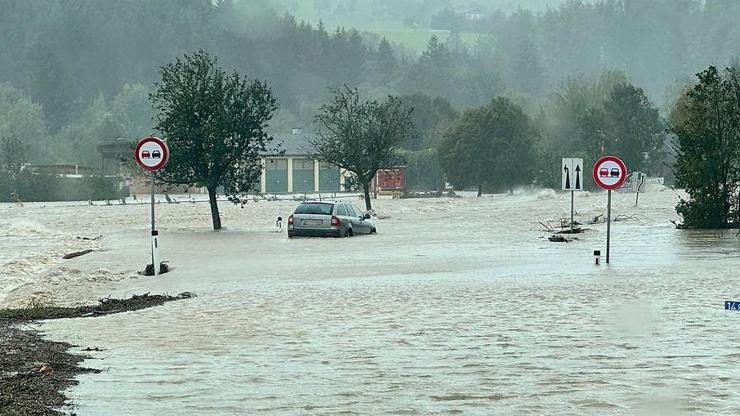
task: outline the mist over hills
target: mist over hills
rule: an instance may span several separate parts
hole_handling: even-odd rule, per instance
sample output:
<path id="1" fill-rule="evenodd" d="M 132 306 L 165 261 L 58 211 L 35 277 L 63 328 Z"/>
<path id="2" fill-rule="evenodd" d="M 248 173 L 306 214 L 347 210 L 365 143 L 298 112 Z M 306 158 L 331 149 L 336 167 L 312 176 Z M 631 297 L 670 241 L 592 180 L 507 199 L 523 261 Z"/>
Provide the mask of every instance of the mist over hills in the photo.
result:
<path id="1" fill-rule="evenodd" d="M 684 86 L 693 81 L 693 75 L 710 65 L 728 66 L 740 55 L 740 2 L 732 0 L 687 0 L 509 1 L 409 0 L 396 2 L 365 0 L 182 0 L 177 2 L 128 0 L 0 0 L 0 133 L 2 137 L 17 137 L 39 148 L 31 156 L 31 161 L 95 164 L 98 157 L 94 146 L 121 137 L 136 137 L 154 131 L 148 94 L 159 77 L 158 68 L 179 56 L 203 49 L 218 57 L 224 67 L 270 83 L 281 106 L 270 124 L 275 131 L 289 131 L 291 127 L 310 125 L 317 107 L 328 98 L 327 87 L 345 84 L 357 86 L 367 97 L 422 94 L 447 100 L 458 111 L 488 103 L 496 95 L 510 96 L 534 117 L 570 84 L 613 73 L 638 85 L 667 114 Z"/>

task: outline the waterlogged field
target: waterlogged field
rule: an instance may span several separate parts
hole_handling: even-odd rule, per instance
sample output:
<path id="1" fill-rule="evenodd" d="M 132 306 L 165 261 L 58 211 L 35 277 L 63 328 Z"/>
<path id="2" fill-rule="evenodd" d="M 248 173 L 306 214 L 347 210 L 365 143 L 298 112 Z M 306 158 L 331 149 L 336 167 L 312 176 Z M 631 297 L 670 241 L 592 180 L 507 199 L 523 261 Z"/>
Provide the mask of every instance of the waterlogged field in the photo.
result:
<path id="1" fill-rule="evenodd" d="M 87 302 L 106 295 L 192 291 L 199 297 L 143 311 L 92 319 L 47 322 L 42 327 L 50 337 L 85 346 L 101 346 L 107 350 L 85 365 L 108 369 L 101 374 L 81 377 L 81 384 L 71 391 L 78 415 L 186 415 L 483 414 L 591 414 L 596 415 L 673 414 L 740 415 L 740 353 L 734 340 L 740 319 L 737 312 L 724 310 L 724 300 L 740 298 L 740 280 L 737 273 L 740 240 L 734 233 L 677 231 L 672 225 L 677 194 L 667 191 L 642 194 L 639 208 L 634 207 L 634 195 L 615 194 L 613 214 L 633 217 L 613 224 L 612 265 L 593 266 L 592 251 L 604 248 L 605 226 L 600 223 L 571 243 L 549 243 L 538 221 L 556 220 L 569 214 L 569 196 L 545 192 L 478 198 L 376 201 L 378 235 L 348 239 L 288 239 L 272 225 L 279 214 L 286 218 L 296 203 L 286 201 L 249 203 L 243 208 L 223 204 L 225 231 L 209 232 L 209 214 L 206 204 L 163 204 L 158 207 L 162 253 L 175 270 L 158 278 L 132 278 L 148 259 L 148 210 L 147 206 L 0 207 L 9 225 L 27 221 L 37 234 L 11 237 L 14 259 L 3 258 L 4 304 L 20 304 L 34 297 L 57 303 Z M 580 194 L 576 199 L 577 220 L 586 221 L 605 212 L 606 194 Z M 62 263 L 51 254 L 74 248 L 90 243 L 100 251 Z M 36 258 L 48 258 L 44 266 L 18 278 L 18 272 L 7 268 L 19 255 L 34 265 Z M 78 234 L 104 236 L 93 242 L 78 243 Z M 6 282 L 35 281 L 12 291 Z"/>

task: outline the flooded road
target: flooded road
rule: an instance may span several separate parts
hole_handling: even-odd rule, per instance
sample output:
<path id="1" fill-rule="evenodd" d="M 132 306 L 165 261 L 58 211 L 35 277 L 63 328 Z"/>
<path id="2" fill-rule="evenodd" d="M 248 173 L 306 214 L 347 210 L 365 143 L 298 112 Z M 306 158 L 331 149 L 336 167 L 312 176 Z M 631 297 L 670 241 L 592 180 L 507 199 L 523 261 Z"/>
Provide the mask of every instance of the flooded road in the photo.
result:
<path id="1" fill-rule="evenodd" d="M 605 249 L 605 225 L 599 224 L 569 244 L 550 243 L 537 221 L 556 220 L 569 214 L 569 196 L 538 193 L 482 198 L 376 201 L 378 212 L 390 217 L 377 222 L 379 235 L 346 239 L 288 239 L 271 227 L 277 214 L 287 217 L 295 202 L 250 202 L 244 209 L 223 205 L 225 231 L 210 233 L 208 207 L 201 204 L 162 205 L 159 211 L 162 251 L 175 270 L 159 278 L 130 278 L 146 261 L 148 242 L 146 207 L 70 207 L 53 211 L 70 225 L 57 231 L 72 235 L 82 216 L 96 219 L 86 232 L 103 235 L 100 251 L 43 271 L 39 279 L 57 270 L 64 284 L 47 281 L 9 293 L 8 302 L 19 302 L 32 294 L 60 301 L 76 302 L 146 292 L 196 292 L 200 297 L 147 310 L 93 319 L 45 322 L 43 329 L 53 338 L 107 350 L 85 364 L 108 370 L 100 374 L 81 377 L 81 384 L 70 392 L 78 415 L 268 415 L 591 414 L 595 415 L 674 414 L 740 414 L 740 349 L 736 340 L 740 314 L 723 311 L 724 300 L 740 297 L 740 240 L 734 233 L 677 231 L 672 225 L 677 195 L 669 191 L 642 194 L 640 208 L 634 208 L 634 195 L 614 195 L 614 214 L 634 217 L 612 225 L 612 265 L 593 266 L 593 249 Z M 586 221 L 605 212 L 606 194 L 583 194 L 576 198 L 577 220 Z M 95 272 L 108 278 L 88 281 Z M 41 225 L 52 219 L 35 215 Z"/>

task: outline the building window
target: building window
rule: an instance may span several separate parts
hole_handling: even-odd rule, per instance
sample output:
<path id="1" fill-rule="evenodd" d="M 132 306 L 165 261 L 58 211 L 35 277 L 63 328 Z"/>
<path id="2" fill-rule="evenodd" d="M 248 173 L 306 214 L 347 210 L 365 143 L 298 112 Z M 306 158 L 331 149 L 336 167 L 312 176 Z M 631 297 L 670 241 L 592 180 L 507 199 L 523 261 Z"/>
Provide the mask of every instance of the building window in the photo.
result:
<path id="1" fill-rule="evenodd" d="M 293 159 L 293 169 L 296 170 L 313 170 L 314 168 L 314 162 L 313 160 L 303 159 Z"/>
<path id="2" fill-rule="evenodd" d="M 267 159 L 265 168 L 267 169 L 265 170 L 287 170 L 287 159 Z"/>

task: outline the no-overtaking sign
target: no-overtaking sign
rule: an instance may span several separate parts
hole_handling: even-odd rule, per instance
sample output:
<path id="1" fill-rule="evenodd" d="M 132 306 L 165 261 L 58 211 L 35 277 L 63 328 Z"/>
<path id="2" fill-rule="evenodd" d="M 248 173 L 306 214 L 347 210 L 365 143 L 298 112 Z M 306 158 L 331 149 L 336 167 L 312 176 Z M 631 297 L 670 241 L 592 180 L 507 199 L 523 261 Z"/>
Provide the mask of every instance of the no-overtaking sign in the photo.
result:
<path id="1" fill-rule="evenodd" d="M 169 158 L 169 150 L 165 142 L 161 139 L 157 137 L 147 137 L 140 140 L 137 145 L 135 152 L 135 157 L 137 164 L 146 170 L 153 171 L 157 171 L 163 168 L 166 164 Z"/>
<path id="2" fill-rule="evenodd" d="M 622 160 L 614 156 L 604 156 L 595 163 L 593 170 L 593 178 L 597 186 L 598 186 L 606 190 L 613 190 L 622 186 L 627 178 L 627 170 L 626 166 Z"/>

